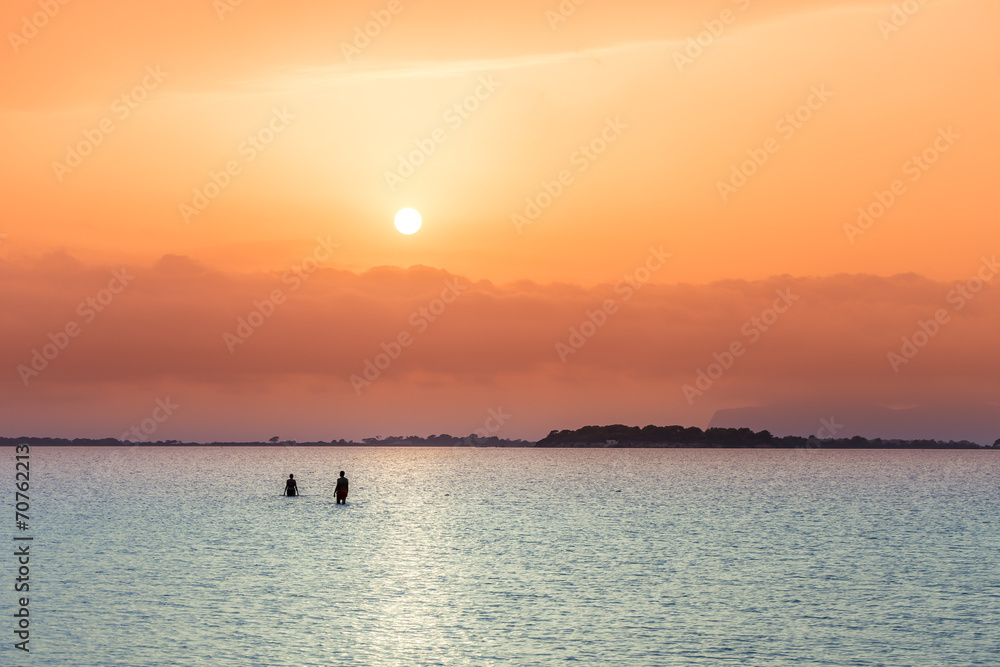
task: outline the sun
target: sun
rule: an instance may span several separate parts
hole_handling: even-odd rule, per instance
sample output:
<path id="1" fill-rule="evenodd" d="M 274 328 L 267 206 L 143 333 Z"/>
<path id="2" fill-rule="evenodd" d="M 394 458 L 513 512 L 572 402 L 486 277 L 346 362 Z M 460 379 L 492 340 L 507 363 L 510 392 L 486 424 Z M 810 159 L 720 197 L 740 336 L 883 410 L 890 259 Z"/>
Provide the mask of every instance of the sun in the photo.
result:
<path id="1" fill-rule="evenodd" d="M 420 213 L 416 210 L 412 208 L 404 208 L 397 213 L 395 217 L 395 226 L 397 230 L 403 234 L 409 235 L 416 232 L 421 228 L 422 220 Z"/>

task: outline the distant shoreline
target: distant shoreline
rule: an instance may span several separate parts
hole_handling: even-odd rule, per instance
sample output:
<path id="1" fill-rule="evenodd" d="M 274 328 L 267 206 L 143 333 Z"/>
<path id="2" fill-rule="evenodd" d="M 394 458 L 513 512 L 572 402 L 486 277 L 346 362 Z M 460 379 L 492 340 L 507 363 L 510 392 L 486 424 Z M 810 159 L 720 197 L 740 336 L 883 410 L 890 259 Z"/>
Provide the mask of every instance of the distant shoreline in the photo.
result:
<path id="1" fill-rule="evenodd" d="M 369 437 L 360 441 L 344 440 L 298 442 L 274 436 L 265 442 L 185 442 L 174 440 L 136 442 L 111 438 L 100 439 L 23 437 L 19 438 L 0 437 L 0 445 L 30 444 L 45 446 L 198 446 L 289 447 L 489 447 L 560 448 L 731 449 L 936 449 L 991 450 L 1000 449 L 1000 437 L 990 446 L 967 441 L 945 441 L 929 439 L 888 439 L 854 436 L 850 438 L 785 436 L 775 436 L 766 430 L 756 432 L 748 428 L 702 428 L 677 425 L 662 426 L 650 425 L 643 427 L 616 424 L 600 426 L 591 425 L 572 430 L 553 430 L 539 441 L 501 438 L 495 435 L 486 437 L 476 434 L 460 437 L 450 435 Z"/>
<path id="2" fill-rule="evenodd" d="M 314 447 L 337 448 L 449 448 L 456 449 L 460 448 L 481 449 L 488 448 L 549 450 L 572 449 L 713 449 L 789 451 L 800 450 L 852 450 L 885 451 L 898 450 L 915 451 L 919 450 L 1000 451 L 997 447 L 975 444 L 971 446 L 945 444 L 937 446 L 891 446 L 887 445 L 859 447 L 822 444 L 814 447 L 739 446 L 729 445 L 624 445 L 606 447 L 587 445 L 565 445 L 542 447 L 531 445 L 451 445 L 429 444 L 410 445 L 395 443 L 379 445 L 371 445 L 355 443 L 347 445 L 324 443 L 296 443 L 292 445 L 276 445 L 258 442 L 208 443 L 169 443 L 159 442 L 137 443 L 71 443 L 67 444 L 45 443 L 32 443 L 17 439 L 17 444 L 27 444 L 37 447 L 132 447 L 157 448 L 180 447 L 295 447 L 299 448 Z"/>
<path id="3" fill-rule="evenodd" d="M 0 446 L 14 446 L 19 445 L 77 447 L 327 447 L 433 447 L 569 449 L 753 449 L 776 450 L 856 449 L 875 450 L 969 450 L 999 451 L 997 443 L 991 446 L 965 441 L 953 441 L 864 438 L 825 438 L 790 436 L 776 437 L 765 431 L 755 433 L 747 429 L 709 429 L 705 431 L 696 428 L 668 427 L 585 427 L 576 431 L 554 431 L 540 441 L 513 440 L 490 437 L 469 436 L 461 438 L 448 435 L 417 437 L 367 438 L 360 442 L 347 440 L 298 442 L 294 441 L 194 442 L 167 440 L 142 442 L 124 441 L 113 438 L 106 439 L 30 437 L 0 437 Z M 639 430 L 638 438 L 599 438 L 608 430 Z M 660 429 L 683 429 L 672 433 L 675 438 L 659 440 L 655 437 Z"/>

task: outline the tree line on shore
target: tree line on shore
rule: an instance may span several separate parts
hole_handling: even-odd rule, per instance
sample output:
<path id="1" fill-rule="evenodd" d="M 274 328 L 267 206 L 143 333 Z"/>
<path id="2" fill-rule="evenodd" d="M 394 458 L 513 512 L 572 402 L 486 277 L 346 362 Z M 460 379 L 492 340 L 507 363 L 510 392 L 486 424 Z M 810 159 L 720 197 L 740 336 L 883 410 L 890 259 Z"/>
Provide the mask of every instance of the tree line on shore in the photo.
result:
<path id="1" fill-rule="evenodd" d="M 887 449 L 1000 449 L 1000 437 L 989 447 L 966 441 L 946 441 L 927 439 L 870 439 L 860 436 L 848 438 L 825 438 L 793 436 L 774 436 L 767 430 L 755 432 L 748 428 L 708 428 L 650 425 L 642 427 L 617 425 L 587 426 L 573 430 L 553 430 L 538 442 L 494 436 L 484 437 L 474 434 L 463 437 L 447 435 L 369 437 L 360 441 L 344 440 L 298 442 L 273 436 L 266 442 L 186 442 L 174 440 L 135 442 L 114 439 L 27 437 L 16 438 L 0 437 L 0 446 L 12 446 L 22 444 L 51 446 L 277 446 L 463 446 L 500 447 L 639 448 L 738 448 Z"/>
<path id="2" fill-rule="evenodd" d="M 793 436 L 775 436 L 766 430 L 755 432 L 748 428 L 710 428 L 703 430 L 697 427 L 671 426 L 650 426 L 640 427 L 617 424 L 606 426 L 587 426 L 574 430 L 553 430 L 544 438 L 536 443 L 536 447 L 644 447 L 761 448 L 933 449 L 983 449 L 981 445 L 966 440 L 946 441 L 927 439 L 870 439 L 860 436 L 848 438 L 825 438 Z M 986 448 L 1000 448 L 1000 438 L 992 446 Z"/>

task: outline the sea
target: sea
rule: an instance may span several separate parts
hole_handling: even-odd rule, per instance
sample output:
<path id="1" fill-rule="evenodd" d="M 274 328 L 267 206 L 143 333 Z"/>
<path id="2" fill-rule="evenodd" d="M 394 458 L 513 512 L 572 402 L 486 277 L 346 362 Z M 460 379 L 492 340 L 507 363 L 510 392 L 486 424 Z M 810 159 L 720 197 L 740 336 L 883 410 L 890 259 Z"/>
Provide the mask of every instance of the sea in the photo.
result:
<path id="1" fill-rule="evenodd" d="M 915 450 L 613 449 L 318 447 L 30 447 L 29 527 L 15 529 L 14 449 L 5 447 L 9 465 L 0 485 L 10 521 L 3 565 L 0 665 L 86 666 L 521 665 L 711 666 L 728 665 L 935 666 L 1000 665 L 1000 451 Z M 17 547 L 30 543 L 30 591 L 16 593 Z M 17 649 L 20 597 L 28 598 L 30 654 Z M 332 488 L 341 469 L 351 481 L 347 505 L 335 505 Z M 301 497 L 283 497 L 284 481 L 291 472 L 299 482 Z"/>

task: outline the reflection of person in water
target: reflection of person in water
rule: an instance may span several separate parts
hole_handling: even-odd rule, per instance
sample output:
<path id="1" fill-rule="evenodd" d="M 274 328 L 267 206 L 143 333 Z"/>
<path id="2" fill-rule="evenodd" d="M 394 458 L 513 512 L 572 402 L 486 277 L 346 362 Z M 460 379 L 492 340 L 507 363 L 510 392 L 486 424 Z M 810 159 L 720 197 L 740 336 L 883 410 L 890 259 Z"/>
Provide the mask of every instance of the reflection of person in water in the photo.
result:
<path id="1" fill-rule="evenodd" d="M 336 484 L 335 492 L 337 504 L 346 504 L 346 498 L 348 494 L 349 486 L 349 482 L 345 475 L 345 471 L 340 471 L 340 476 Z"/>
<path id="2" fill-rule="evenodd" d="M 290 474 L 285 486 L 284 495 L 289 496 L 297 496 L 298 494 L 297 483 L 295 479 L 293 474 Z"/>

